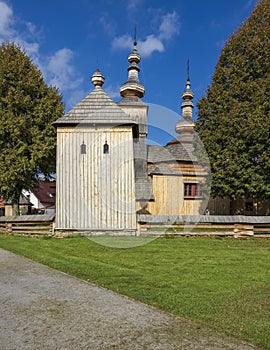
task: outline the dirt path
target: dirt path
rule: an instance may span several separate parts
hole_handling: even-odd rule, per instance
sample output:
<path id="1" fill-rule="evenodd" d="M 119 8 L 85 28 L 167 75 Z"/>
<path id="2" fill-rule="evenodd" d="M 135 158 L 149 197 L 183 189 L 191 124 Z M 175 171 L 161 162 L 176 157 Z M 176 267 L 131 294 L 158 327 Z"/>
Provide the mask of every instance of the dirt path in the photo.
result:
<path id="1" fill-rule="evenodd" d="M 211 350 L 221 350 L 225 349 L 242 350 L 254 350 L 255 347 L 206 331 L 192 323 L 169 315 L 92 284 L 80 280 L 0 249 L 0 350 L 7 350 L 92 350 L 111 349 L 124 350 L 153 350 Z"/>

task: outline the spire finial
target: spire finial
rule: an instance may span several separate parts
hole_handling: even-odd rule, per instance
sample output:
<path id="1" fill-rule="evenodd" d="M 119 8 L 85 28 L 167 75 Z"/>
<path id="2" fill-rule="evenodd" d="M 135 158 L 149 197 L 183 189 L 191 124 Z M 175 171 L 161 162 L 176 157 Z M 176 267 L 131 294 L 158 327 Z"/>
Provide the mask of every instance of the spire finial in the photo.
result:
<path id="1" fill-rule="evenodd" d="M 190 81 L 190 64 L 189 59 L 188 57 L 187 64 L 187 80 Z"/>
<path id="2" fill-rule="evenodd" d="M 195 125 L 193 120 L 192 111 L 194 107 L 192 100 L 194 96 L 192 89 L 191 91 L 190 76 L 190 69 L 189 58 L 187 61 L 187 75 L 186 88 L 184 92 L 182 94 L 182 101 L 181 105 L 182 113 L 182 120 L 180 120 L 176 125 L 176 129 L 175 127 L 176 132 L 183 136 L 193 135 L 194 131 L 194 127 Z"/>
<path id="3" fill-rule="evenodd" d="M 134 26 L 134 46 L 137 46 L 137 34 L 136 23 Z"/>
<path id="4" fill-rule="evenodd" d="M 142 98 L 144 95 L 145 89 L 144 91 L 144 86 L 140 83 L 138 75 L 140 69 L 138 65 L 141 59 L 136 47 L 137 43 L 137 35 L 136 24 L 134 27 L 134 46 L 132 52 L 128 55 L 128 60 L 130 64 L 128 68 L 128 78 L 126 82 L 127 83 L 122 84 L 120 88 L 120 93 L 122 97 L 131 97 L 138 98 L 136 97 Z"/>

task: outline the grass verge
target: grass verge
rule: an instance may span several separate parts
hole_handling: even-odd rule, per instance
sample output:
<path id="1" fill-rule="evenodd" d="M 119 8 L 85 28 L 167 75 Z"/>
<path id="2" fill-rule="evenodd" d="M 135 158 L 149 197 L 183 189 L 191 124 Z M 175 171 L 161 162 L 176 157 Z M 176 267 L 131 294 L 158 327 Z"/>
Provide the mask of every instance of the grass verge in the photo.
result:
<path id="1" fill-rule="evenodd" d="M 59 239 L 51 238 L 36 238 L 0 235 L 0 247 L 11 251 L 70 274 L 113 290 L 182 317 L 197 321 L 213 329 L 260 346 L 264 349 L 270 349 L 270 302 L 269 298 L 270 284 L 270 240 L 264 239 L 202 238 L 179 238 L 171 237 L 159 238 L 145 245 L 135 247 L 131 249 L 120 249 L 103 246 L 83 237 Z"/>

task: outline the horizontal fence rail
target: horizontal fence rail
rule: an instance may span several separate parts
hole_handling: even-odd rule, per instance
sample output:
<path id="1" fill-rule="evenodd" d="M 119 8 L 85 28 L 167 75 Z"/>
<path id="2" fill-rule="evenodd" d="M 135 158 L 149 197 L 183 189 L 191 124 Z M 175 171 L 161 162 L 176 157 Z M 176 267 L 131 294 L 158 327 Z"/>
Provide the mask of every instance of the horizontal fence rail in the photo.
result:
<path id="1" fill-rule="evenodd" d="M 233 215 L 174 215 L 159 215 L 137 214 L 138 222 L 157 223 L 164 223 L 183 224 L 209 223 L 214 224 L 212 223 L 223 224 L 237 224 L 241 223 L 246 224 L 270 224 L 270 216 L 255 216 Z"/>
<path id="2" fill-rule="evenodd" d="M 163 234 L 199 236 L 204 235 L 213 236 L 232 236 L 236 237 L 243 236 L 270 237 L 270 216 L 245 216 L 241 215 L 229 216 L 222 215 L 218 216 L 209 215 L 193 216 L 173 216 L 155 215 L 137 214 L 138 228 L 138 234 Z M 4 233 L 30 235 L 44 235 L 57 236 L 57 231 L 55 231 L 55 214 L 49 215 L 36 215 L 6 216 L 0 217 L 0 231 Z"/>
<path id="3" fill-rule="evenodd" d="M 205 235 L 228 236 L 232 236 L 236 237 L 241 236 L 251 236 L 256 235 L 256 237 L 263 236 L 270 237 L 270 216 L 249 216 L 237 215 L 233 216 L 221 215 L 216 216 L 212 215 L 167 216 L 161 215 L 155 215 L 139 214 L 137 217 L 139 228 L 141 234 L 155 232 L 158 234 L 161 229 L 167 234 L 182 235 Z"/>
<path id="4" fill-rule="evenodd" d="M 51 215 L 32 215 L 12 216 L 0 217 L 0 231 L 11 234 L 17 234 L 38 235 L 54 235 L 54 228 L 55 224 L 54 223 L 55 215 L 53 214 Z"/>

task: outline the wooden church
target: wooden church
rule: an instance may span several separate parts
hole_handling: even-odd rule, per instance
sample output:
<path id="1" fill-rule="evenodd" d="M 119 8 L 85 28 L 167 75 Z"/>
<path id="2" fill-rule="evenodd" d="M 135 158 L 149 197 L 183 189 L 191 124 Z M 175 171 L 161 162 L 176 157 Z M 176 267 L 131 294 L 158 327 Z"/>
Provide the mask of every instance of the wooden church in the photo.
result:
<path id="1" fill-rule="evenodd" d="M 103 89 L 104 77 L 98 69 L 93 75 L 92 80 L 94 88 L 90 93 L 63 117 L 54 122 L 57 129 L 57 175 L 56 230 L 75 231 L 86 231 L 93 234 L 103 233 L 120 234 L 135 234 L 137 229 L 137 213 L 145 213 L 155 215 L 188 215 L 201 214 L 205 208 L 206 199 L 203 197 L 200 185 L 206 174 L 194 154 L 193 146 L 194 124 L 192 117 L 193 95 L 188 77 L 183 97 L 182 118 L 175 126 L 179 136 L 164 147 L 146 145 L 148 106 L 141 100 L 145 91 L 138 78 L 140 57 L 135 40 L 133 49 L 129 56 L 128 79 L 120 88 L 121 100 L 116 104 Z"/>

